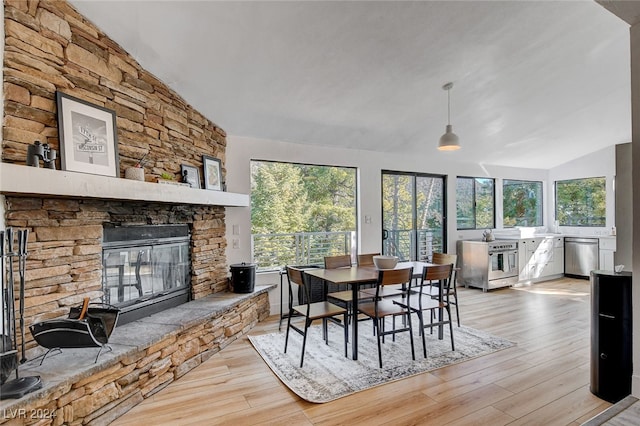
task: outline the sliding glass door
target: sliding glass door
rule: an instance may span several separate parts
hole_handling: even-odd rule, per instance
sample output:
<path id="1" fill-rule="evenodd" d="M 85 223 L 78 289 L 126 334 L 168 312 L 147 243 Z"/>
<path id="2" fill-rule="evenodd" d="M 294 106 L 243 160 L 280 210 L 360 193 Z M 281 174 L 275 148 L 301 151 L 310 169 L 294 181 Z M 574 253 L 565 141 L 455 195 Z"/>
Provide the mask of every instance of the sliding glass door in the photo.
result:
<path id="1" fill-rule="evenodd" d="M 383 239 L 382 244 L 383 254 L 398 256 L 402 260 L 430 260 L 432 252 L 443 252 L 446 245 L 446 217 L 445 213 L 446 203 L 445 199 L 446 189 L 445 176 L 437 175 L 382 171 L 382 197 Z"/>

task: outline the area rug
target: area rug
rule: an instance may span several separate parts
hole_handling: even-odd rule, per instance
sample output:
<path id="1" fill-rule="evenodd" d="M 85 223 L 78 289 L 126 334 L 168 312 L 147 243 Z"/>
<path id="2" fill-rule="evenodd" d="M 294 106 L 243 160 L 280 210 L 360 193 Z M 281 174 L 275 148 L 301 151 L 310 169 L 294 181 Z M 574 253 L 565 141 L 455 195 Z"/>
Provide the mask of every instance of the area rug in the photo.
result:
<path id="1" fill-rule="evenodd" d="M 267 364 L 283 383 L 304 400 L 316 403 L 325 403 L 369 388 L 405 378 L 484 355 L 514 346 L 514 343 L 482 331 L 467 327 L 454 327 L 455 352 L 451 350 L 450 338 L 447 329 L 443 340 L 437 340 L 437 334 L 426 334 L 428 358 L 423 357 L 421 337 L 415 336 L 416 361 L 412 361 L 408 333 L 399 333 L 394 343 L 388 335 L 382 347 L 383 369 L 378 368 L 377 344 L 369 323 L 362 323 L 359 328 L 358 361 L 351 360 L 351 348 L 349 343 L 349 358 L 345 358 L 341 327 L 331 324 L 329 328 L 329 345 L 324 344 L 320 326 L 313 326 L 308 337 L 303 368 L 299 368 L 301 351 L 302 337 L 293 331 L 290 334 L 287 353 L 283 353 L 285 336 L 284 328 L 281 332 L 253 336 L 249 336 L 249 340 Z"/>

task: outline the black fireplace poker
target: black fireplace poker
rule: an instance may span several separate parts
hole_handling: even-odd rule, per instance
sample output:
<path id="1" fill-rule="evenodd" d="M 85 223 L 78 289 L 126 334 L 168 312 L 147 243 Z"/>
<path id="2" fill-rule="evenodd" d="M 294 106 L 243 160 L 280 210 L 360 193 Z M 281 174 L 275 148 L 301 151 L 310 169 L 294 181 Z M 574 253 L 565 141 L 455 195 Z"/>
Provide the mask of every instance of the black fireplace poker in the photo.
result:
<path id="1" fill-rule="evenodd" d="M 22 350 L 20 363 L 26 362 L 25 349 L 24 310 L 26 262 L 27 250 L 28 230 L 17 230 L 18 250 L 14 252 L 14 233 L 11 227 L 5 231 L 0 231 L 0 296 L 2 302 L 0 308 L 1 328 L 0 365 L 2 380 L 0 386 L 0 400 L 19 398 L 42 387 L 40 376 L 19 377 L 19 365 L 17 361 L 17 332 L 14 296 L 14 283 L 13 264 L 16 257 L 18 258 L 19 290 L 19 307 Z M 15 370 L 15 379 L 5 381 L 11 374 Z"/>
<path id="2" fill-rule="evenodd" d="M 22 335 L 21 344 L 21 358 L 20 363 L 24 363 L 28 360 L 26 358 L 24 313 L 25 307 L 25 285 L 26 263 L 27 251 L 28 229 L 18 230 L 18 250 L 19 272 L 20 281 L 19 292 L 20 292 L 19 297 L 20 302 L 19 309 L 20 321 L 21 337 Z"/>

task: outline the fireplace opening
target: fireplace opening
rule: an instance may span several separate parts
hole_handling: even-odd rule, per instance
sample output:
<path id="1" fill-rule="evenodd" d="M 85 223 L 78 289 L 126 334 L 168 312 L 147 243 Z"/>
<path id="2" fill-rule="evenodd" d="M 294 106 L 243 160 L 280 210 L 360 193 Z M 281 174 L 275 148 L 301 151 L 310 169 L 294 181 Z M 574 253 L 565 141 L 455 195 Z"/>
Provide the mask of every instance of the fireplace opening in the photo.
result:
<path id="1" fill-rule="evenodd" d="M 126 226 L 104 227 L 103 240 L 103 277 L 102 281 L 103 293 L 103 302 L 119 307 L 121 311 L 119 324 L 124 324 L 187 302 L 190 297 L 190 258 L 189 254 L 190 236 L 188 225 L 150 225 L 146 226 Z"/>

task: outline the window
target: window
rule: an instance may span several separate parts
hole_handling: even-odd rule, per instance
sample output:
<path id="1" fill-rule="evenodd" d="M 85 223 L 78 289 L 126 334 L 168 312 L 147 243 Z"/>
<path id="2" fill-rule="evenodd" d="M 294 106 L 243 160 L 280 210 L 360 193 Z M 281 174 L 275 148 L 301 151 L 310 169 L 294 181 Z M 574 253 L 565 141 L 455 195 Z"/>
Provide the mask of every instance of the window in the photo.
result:
<path id="1" fill-rule="evenodd" d="M 468 229 L 474 229 L 495 228 L 495 193 L 494 188 L 495 184 L 494 179 L 486 178 L 458 177 L 456 183 L 456 191 L 457 225 L 457 229 L 461 230 Z"/>
<path id="2" fill-rule="evenodd" d="M 503 227 L 528 226 L 543 226 L 542 189 L 542 182 L 534 181 L 508 180 L 506 178 L 503 182 Z"/>
<path id="3" fill-rule="evenodd" d="M 570 180 L 556 181 L 556 218 L 561 226 L 587 226 L 604 227 L 606 223 L 606 177 L 595 177 L 593 178 L 587 178 Z"/>
<path id="4" fill-rule="evenodd" d="M 251 161 L 251 238 L 252 262 L 257 264 L 257 270 L 273 269 L 288 265 L 322 264 L 325 255 L 355 254 L 356 210 L 356 168 L 311 165 L 264 161 Z"/>

